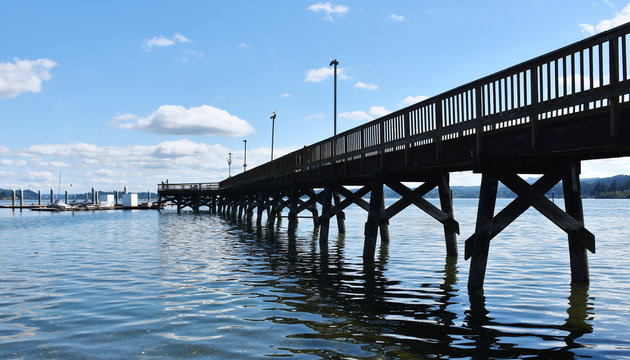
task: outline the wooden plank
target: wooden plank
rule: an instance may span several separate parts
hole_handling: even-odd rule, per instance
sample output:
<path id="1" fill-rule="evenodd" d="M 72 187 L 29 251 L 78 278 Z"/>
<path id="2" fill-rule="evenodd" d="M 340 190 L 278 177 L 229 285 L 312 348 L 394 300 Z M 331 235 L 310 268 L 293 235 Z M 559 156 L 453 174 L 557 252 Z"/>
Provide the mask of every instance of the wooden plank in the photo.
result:
<path id="1" fill-rule="evenodd" d="M 497 169 L 497 173 L 501 182 L 520 196 L 523 196 L 535 208 L 542 214 L 567 233 L 575 236 L 576 241 L 578 241 L 594 254 L 595 250 L 594 235 L 587 230 L 577 220 L 570 216 L 543 195 L 534 189 L 516 174 L 501 169 Z"/>

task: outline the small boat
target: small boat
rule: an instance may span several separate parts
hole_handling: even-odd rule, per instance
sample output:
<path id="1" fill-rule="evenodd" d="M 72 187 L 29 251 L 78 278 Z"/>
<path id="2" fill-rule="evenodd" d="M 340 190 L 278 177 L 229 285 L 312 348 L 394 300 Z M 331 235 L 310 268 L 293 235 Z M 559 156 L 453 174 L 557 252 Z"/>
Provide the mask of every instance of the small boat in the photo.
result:
<path id="1" fill-rule="evenodd" d="M 56 200 L 56 201 L 47 206 L 47 208 L 51 209 L 64 210 L 70 210 L 73 208 L 72 206 L 67 204 L 61 200 Z"/>

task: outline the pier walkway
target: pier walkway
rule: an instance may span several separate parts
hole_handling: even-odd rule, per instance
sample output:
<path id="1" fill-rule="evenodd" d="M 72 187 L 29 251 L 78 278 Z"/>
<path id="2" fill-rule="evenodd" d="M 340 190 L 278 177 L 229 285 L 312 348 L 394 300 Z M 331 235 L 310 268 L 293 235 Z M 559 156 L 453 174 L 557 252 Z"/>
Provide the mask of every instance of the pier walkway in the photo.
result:
<path id="1" fill-rule="evenodd" d="M 340 233 L 345 231 L 343 209 L 354 203 L 367 212 L 363 257 L 366 262 L 373 261 L 378 233 L 383 241 L 389 241 L 388 220 L 412 204 L 429 214 L 444 227 L 447 256 L 457 256 L 456 236 L 460 227 L 454 218 L 448 173 L 471 170 L 482 175 L 475 233 L 465 241 L 465 258 L 470 259 L 469 290 L 483 288 L 490 241 L 529 207 L 533 207 L 568 234 L 572 282 L 589 282 L 587 251 L 595 252 L 595 236 L 584 227 L 579 175 L 581 160 L 630 156 L 630 84 L 627 41 L 630 25 L 623 25 L 451 90 L 339 134 L 217 183 L 189 184 L 159 184 L 158 189 L 161 199 L 175 202 L 179 210 L 187 206 L 198 212 L 200 206 L 251 218 L 256 211 L 258 225 L 264 210 L 271 226 L 282 209 L 289 208 L 289 229 L 297 227 L 298 214 L 305 210 L 312 213 L 314 225 L 320 227 L 320 246 L 327 246 L 330 220 L 336 218 Z M 497 186 L 499 181 L 519 195 L 508 206 L 495 214 Z M 562 210 L 543 195 L 559 182 L 563 184 L 566 209 Z M 401 195 L 401 199 L 386 208 L 383 199 L 384 184 Z M 422 197 L 436 186 L 439 190 L 440 208 L 434 206 Z M 530 185 L 517 174 L 539 174 L 541 179 Z M 405 186 L 408 182 L 423 183 L 414 190 Z M 369 193 L 369 201 L 362 199 Z"/>

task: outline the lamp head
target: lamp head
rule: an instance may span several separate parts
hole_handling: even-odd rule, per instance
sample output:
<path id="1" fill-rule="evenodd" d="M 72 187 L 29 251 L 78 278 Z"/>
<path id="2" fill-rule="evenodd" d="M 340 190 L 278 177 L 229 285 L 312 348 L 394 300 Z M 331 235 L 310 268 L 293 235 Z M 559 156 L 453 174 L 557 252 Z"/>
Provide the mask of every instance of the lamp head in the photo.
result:
<path id="1" fill-rule="evenodd" d="M 335 59 L 334 59 L 330 62 L 329 66 L 331 66 L 335 65 L 335 66 L 339 65 L 339 62 Z"/>

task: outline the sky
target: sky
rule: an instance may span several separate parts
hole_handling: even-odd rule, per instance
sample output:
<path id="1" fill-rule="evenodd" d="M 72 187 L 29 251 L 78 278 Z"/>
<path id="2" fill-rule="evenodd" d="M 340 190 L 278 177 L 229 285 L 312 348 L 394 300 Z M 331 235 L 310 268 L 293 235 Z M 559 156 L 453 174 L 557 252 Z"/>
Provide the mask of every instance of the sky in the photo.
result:
<path id="1" fill-rule="evenodd" d="M 611 0 L 441 1 L 174 1 L 6 1 L 0 2 L 0 189 L 45 189 L 60 187 L 75 192 L 128 188 L 132 191 L 154 190 L 159 182 L 211 182 L 242 172 L 245 144 L 248 170 L 269 160 L 271 151 L 272 114 L 275 110 L 274 158 L 333 135 L 333 59 L 338 59 L 338 133 L 403 107 L 551 51 L 630 20 L 630 3 Z M 582 178 L 630 174 L 630 158 L 582 162 Z M 466 172 L 451 174 L 451 185 L 479 185 L 479 175 Z M 228 168 L 228 153 L 232 153 L 232 165 Z"/>

